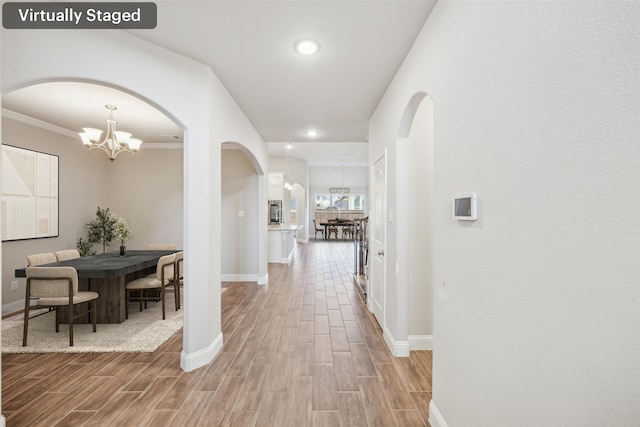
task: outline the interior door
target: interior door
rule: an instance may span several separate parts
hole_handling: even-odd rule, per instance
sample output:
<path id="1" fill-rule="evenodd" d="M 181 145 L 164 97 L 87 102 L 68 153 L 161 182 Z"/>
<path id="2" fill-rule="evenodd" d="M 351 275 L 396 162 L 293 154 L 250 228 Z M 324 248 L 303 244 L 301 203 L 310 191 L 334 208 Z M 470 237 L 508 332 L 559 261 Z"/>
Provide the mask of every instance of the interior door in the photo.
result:
<path id="1" fill-rule="evenodd" d="M 386 281 L 384 251 L 385 253 L 386 217 L 386 155 L 383 155 L 372 164 L 372 195 L 373 199 L 372 203 L 373 211 L 371 229 L 371 238 L 369 252 L 371 273 L 369 279 L 369 299 L 370 309 L 382 327 L 384 324 L 384 313 L 386 290 Z"/>

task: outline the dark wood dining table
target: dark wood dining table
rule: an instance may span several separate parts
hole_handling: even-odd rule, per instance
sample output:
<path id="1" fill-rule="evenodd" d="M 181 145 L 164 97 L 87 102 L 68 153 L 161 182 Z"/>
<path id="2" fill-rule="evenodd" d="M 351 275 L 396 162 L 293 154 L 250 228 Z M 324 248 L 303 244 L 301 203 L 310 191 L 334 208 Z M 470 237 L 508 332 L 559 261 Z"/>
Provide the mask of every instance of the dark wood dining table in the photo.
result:
<path id="1" fill-rule="evenodd" d="M 344 220 L 342 221 L 332 221 L 322 222 L 318 225 L 323 226 L 324 226 L 324 239 L 328 241 L 329 237 L 328 230 L 329 226 L 343 227 L 344 226 L 352 226 L 354 225 L 354 221 L 350 220 Z"/>
<path id="2" fill-rule="evenodd" d="M 125 257 L 119 257 L 119 251 L 109 252 L 92 256 L 78 258 L 42 265 L 47 267 L 64 266 L 71 266 L 77 270 L 79 282 L 79 290 L 97 292 L 99 296 L 97 303 L 97 323 L 122 323 L 125 319 L 125 309 L 126 299 L 125 284 L 129 281 L 155 272 L 157 263 L 160 257 L 176 252 L 175 250 L 128 250 Z M 56 310 L 58 319 L 62 323 L 67 323 L 66 308 L 61 307 Z M 20 278 L 26 277 L 26 268 L 15 269 L 15 277 Z"/>

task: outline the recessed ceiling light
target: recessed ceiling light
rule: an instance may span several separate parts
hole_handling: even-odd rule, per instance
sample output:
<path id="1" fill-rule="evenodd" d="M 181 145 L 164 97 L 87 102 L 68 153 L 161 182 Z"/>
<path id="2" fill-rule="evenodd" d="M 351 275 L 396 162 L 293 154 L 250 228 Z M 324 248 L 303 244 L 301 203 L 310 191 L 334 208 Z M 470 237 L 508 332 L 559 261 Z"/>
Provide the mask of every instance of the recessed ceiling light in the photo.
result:
<path id="1" fill-rule="evenodd" d="M 298 53 L 305 55 L 310 55 L 314 54 L 319 50 L 320 46 L 316 41 L 309 39 L 303 39 L 295 43 L 295 48 Z"/>
<path id="2" fill-rule="evenodd" d="M 314 137 L 318 135 L 318 131 L 314 130 L 308 130 L 306 133 L 306 135 L 310 137 Z"/>

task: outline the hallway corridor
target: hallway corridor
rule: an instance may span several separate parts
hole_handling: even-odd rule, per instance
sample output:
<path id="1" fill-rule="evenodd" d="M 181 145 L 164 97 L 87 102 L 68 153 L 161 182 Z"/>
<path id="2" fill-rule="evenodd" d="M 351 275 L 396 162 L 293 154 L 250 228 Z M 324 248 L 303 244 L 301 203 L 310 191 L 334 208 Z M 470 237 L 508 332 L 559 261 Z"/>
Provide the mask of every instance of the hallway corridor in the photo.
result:
<path id="1" fill-rule="evenodd" d="M 226 345 L 209 366 L 185 374 L 179 367 L 182 333 L 178 333 L 152 354 L 85 354 L 3 355 L 3 410 L 8 426 L 35 425 L 87 426 L 91 425 L 178 426 L 428 426 L 428 404 L 431 397 L 431 351 L 412 352 L 411 358 L 393 358 L 387 350 L 379 327 L 362 302 L 352 284 L 353 247 L 350 242 L 317 242 L 298 245 L 291 265 L 269 264 L 269 285 L 263 286 L 245 282 L 222 284 L 227 289 L 222 295 L 222 328 Z"/>

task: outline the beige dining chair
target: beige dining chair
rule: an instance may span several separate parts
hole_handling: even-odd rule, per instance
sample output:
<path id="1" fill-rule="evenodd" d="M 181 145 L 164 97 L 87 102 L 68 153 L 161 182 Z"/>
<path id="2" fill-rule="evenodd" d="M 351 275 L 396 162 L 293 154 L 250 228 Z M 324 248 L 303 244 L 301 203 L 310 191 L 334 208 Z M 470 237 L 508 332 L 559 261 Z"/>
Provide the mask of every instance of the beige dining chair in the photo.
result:
<path id="1" fill-rule="evenodd" d="M 69 340 L 69 345 L 73 347 L 73 329 L 74 319 L 88 314 L 92 318 L 93 332 L 96 332 L 97 315 L 96 306 L 96 301 L 99 297 L 99 293 L 88 291 L 78 291 L 78 280 L 77 271 L 72 267 L 26 267 L 26 274 L 27 280 L 26 285 L 23 338 L 23 346 L 27 345 L 28 326 L 30 310 L 34 309 L 66 307 L 68 312 Z M 74 315 L 74 306 L 88 302 L 88 310 Z M 59 320 L 56 312 L 56 333 L 59 333 Z"/>
<path id="2" fill-rule="evenodd" d="M 176 310 L 180 309 L 181 294 L 181 290 L 180 288 L 183 284 L 184 258 L 183 250 L 175 253 L 176 258 L 175 261 L 175 285 L 174 289 L 175 295 L 175 300 Z M 167 285 L 170 286 L 171 284 Z"/>
<path id="3" fill-rule="evenodd" d="M 57 262 L 56 254 L 52 253 L 41 253 L 39 254 L 28 255 L 27 258 L 28 263 L 27 266 L 37 266 L 45 264 L 53 263 Z"/>
<path id="4" fill-rule="evenodd" d="M 68 250 L 63 250 L 55 252 L 55 255 L 58 262 L 61 261 L 78 258 L 80 257 L 80 252 L 76 249 L 66 249 Z"/>
<path id="5" fill-rule="evenodd" d="M 176 250 L 177 248 L 175 244 L 154 243 L 152 244 L 148 244 L 147 246 L 147 250 Z"/>
<path id="6" fill-rule="evenodd" d="M 175 253 L 160 257 L 157 263 L 155 277 L 144 277 L 136 279 L 125 284 L 126 295 L 125 296 L 125 318 L 128 318 L 128 304 L 131 292 L 139 292 L 140 311 L 143 311 L 143 300 L 146 306 L 146 301 L 157 300 L 157 295 L 150 295 L 148 291 L 154 290 L 160 292 L 160 298 L 162 305 L 162 315 L 163 321 L 166 317 L 165 312 L 165 287 L 172 283 L 174 287 L 174 292 L 176 292 L 175 269 Z"/>

